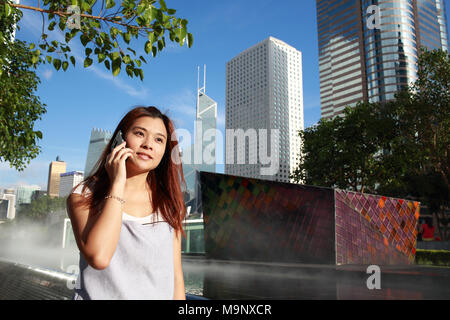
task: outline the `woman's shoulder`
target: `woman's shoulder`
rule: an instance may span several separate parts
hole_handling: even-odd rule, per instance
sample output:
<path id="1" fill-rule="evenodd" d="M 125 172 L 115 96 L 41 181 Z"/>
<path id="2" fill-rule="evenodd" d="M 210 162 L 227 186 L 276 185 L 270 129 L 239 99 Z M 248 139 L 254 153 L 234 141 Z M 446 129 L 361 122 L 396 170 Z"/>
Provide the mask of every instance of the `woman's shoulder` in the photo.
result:
<path id="1" fill-rule="evenodd" d="M 87 185 L 86 184 L 86 188 L 84 188 L 85 184 L 84 180 L 83 182 L 79 183 L 76 187 L 75 186 L 71 193 L 82 195 L 86 197 L 87 195 L 91 193 L 91 191 Z"/>

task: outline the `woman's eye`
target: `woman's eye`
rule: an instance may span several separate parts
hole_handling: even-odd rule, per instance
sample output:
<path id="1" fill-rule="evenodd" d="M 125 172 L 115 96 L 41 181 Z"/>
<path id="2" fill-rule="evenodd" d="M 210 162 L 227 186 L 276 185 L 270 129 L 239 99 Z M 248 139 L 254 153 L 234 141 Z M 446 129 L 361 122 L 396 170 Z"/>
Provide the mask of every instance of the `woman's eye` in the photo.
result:
<path id="1" fill-rule="evenodd" d="M 141 132 L 136 132 L 137 135 L 139 135 L 143 136 L 144 134 Z"/>
<path id="2" fill-rule="evenodd" d="M 160 138 L 158 138 L 157 141 L 161 143 L 164 141 Z"/>

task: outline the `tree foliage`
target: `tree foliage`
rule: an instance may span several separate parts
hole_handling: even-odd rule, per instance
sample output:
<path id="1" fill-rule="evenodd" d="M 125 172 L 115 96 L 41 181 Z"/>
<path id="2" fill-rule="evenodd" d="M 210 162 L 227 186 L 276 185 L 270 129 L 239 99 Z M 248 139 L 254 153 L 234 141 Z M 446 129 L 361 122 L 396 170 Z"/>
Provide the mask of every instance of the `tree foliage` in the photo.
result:
<path id="1" fill-rule="evenodd" d="M 46 111 L 45 106 L 35 94 L 40 81 L 33 69 L 41 64 L 50 64 L 57 70 L 66 70 L 71 65 L 76 66 L 76 58 L 72 53 L 73 40 L 78 39 L 84 47 L 83 67 L 88 67 L 93 64 L 96 56 L 96 62 L 112 72 L 115 77 L 124 69 L 129 77 L 138 77 L 143 81 L 144 75 L 141 63 L 148 63 L 143 55 L 150 54 L 154 57 L 166 47 L 166 34 L 170 40 L 183 46 L 186 41 L 189 48 L 193 43 L 193 36 L 187 30 L 188 21 L 175 16 L 176 10 L 168 8 L 164 0 L 126 0 L 116 4 L 114 0 L 49 0 L 39 1 L 37 7 L 13 3 L 9 0 L 0 1 L 0 161 L 5 161 L 21 172 L 40 151 L 37 140 L 42 139 L 42 132 L 33 129 L 35 121 L 40 119 Z M 42 33 L 40 39 L 29 44 L 13 38 L 15 31 L 20 29 L 18 24 L 23 15 L 23 9 L 42 13 Z M 58 29 L 64 33 L 64 43 L 52 38 Z M 138 45 L 146 41 L 142 48 L 145 53 L 139 54 Z"/>
<path id="2" fill-rule="evenodd" d="M 40 148 L 37 141 L 42 138 L 42 134 L 39 130 L 34 130 L 34 123 L 46 112 L 45 106 L 35 94 L 40 80 L 32 69 L 32 65 L 36 65 L 40 62 L 33 62 L 34 56 L 26 43 L 19 40 L 13 42 L 9 41 L 0 41 L 0 58 L 5 62 L 0 69 L 2 72 L 0 78 L 0 161 L 8 161 L 10 165 L 20 171 L 24 169 L 29 162 L 39 154 Z M 18 18 L 10 14 L 7 18 L 1 12 L 5 10 L 4 6 L 0 7 L 0 32 L 10 38 L 13 31 L 11 25 Z"/>
<path id="3" fill-rule="evenodd" d="M 138 40 L 144 38 L 145 42 L 142 47 L 144 53 L 150 54 L 154 57 L 166 47 L 166 34 L 170 40 L 177 43 L 182 47 L 186 41 L 189 48 L 193 43 L 193 35 L 187 31 L 188 20 L 174 16 L 177 10 L 168 8 L 164 0 L 124 0 L 117 4 L 112 0 L 44 0 L 41 6 L 35 7 L 13 3 L 9 0 L 3 0 L 0 4 L 4 9 L 0 12 L 0 16 L 20 15 L 21 10 L 30 10 L 42 13 L 42 33 L 38 43 L 31 43 L 30 47 L 34 55 L 33 62 L 41 61 L 52 65 L 57 71 L 62 68 L 65 72 L 70 64 L 76 66 L 76 57 L 71 54 L 71 40 L 78 38 L 84 49 L 83 67 L 89 67 L 94 61 L 95 55 L 97 62 L 112 72 L 115 77 L 124 69 L 129 77 L 138 77 L 143 81 L 144 74 L 141 65 L 147 62 L 143 55 L 138 54 L 136 44 Z M 61 42 L 55 39 L 51 39 L 51 32 L 58 28 L 64 35 L 65 41 Z M 0 41 L 6 37 L 0 33 Z"/>
<path id="4" fill-rule="evenodd" d="M 303 148 L 299 166 L 291 177 L 296 181 L 308 184 L 352 190 L 403 198 L 412 197 L 420 200 L 428 206 L 432 212 L 440 214 L 440 220 L 446 226 L 450 220 L 442 214 L 449 207 L 450 191 L 450 157 L 449 153 L 450 137 L 450 53 L 440 50 L 429 51 L 422 48 L 418 65 L 418 80 L 410 87 L 397 93 L 393 101 L 381 103 L 360 103 L 356 106 L 345 110 L 344 117 L 339 117 L 329 120 L 321 120 L 317 125 L 300 132 Z"/>
<path id="5" fill-rule="evenodd" d="M 17 214 L 16 214 L 19 220 L 25 219 L 30 220 L 41 222 L 45 222 L 48 217 L 52 214 L 60 211 L 66 209 L 66 197 L 51 197 L 47 195 L 31 201 L 30 205 L 22 207 Z"/>

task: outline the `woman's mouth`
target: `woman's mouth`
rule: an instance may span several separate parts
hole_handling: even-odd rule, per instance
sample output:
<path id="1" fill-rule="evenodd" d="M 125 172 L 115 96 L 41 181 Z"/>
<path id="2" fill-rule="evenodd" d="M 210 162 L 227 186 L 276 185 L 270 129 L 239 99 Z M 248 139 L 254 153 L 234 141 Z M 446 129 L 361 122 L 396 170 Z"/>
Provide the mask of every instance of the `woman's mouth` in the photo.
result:
<path id="1" fill-rule="evenodd" d="M 137 153 L 137 156 L 141 159 L 145 161 L 148 161 L 154 159 L 150 156 L 142 153 Z"/>

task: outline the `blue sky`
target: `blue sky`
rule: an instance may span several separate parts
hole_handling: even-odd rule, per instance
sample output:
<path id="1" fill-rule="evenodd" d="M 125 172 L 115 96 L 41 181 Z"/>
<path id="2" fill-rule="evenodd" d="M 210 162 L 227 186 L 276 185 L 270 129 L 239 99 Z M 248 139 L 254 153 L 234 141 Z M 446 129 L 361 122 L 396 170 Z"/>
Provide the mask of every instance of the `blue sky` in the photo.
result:
<path id="1" fill-rule="evenodd" d="M 27 169 L 21 172 L 11 169 L 7 163 L 0 163 L 0 188 L 13 187 L 21 184 L 37 185 L 46 190 L 49 163 L 58 156 L 67 163 L 67 171 L 84 170 L 90 134 L 93 127 L 112 131 L 129 109 L 136 105 L 156 105 L 173 119 L 177 128 L 183 128 L 192 132 L 195 118 L 195 95 L 197 87 L 197 66 L 207 65 L 207 82 L 206 93 L 218 103 L 218 129 L 224 132 L 225 122 L 225 67 L 227 62 L 244 50 L 270 36 L 276 37 L 303 52 L 304 123 L 306 128 L 320 120 L 320 103 L 316 15 L 315 0 L 229 0 L 225 1 L 199 0 L 188 1 L 176 0 L 166 0 L 167 7 L 177 9 L 176 16 L 188 19 L 188 29 L 194 36 L 193 48 L 180 47 L 167 41 L 167 47 L 156 58 L 146 57 L 148 64 L 143 66 L 145 75 L 143 83 L 137 78 L 130 79 L 123 70 L 118 77 L 114 77 L 102 66 L 94 64 L 88 68 L 83 68 L 81 60 L 77 60 L 77 68 L 69 67 L 66 72 L 56 70 L 48 65 L 43 65 L 36 71 L 42 82 L 36 93 L 47 106 L 47 112 L 41 121 L 36 122 L 35 128 L 43 132 L 43 138 L 39 143 L 42 149 L 40 155 L 31 162 Z M 39 37 L 42 24 L 42 15 L 26 11 L 20 23 L 21 29 L 15 36 L 21 40 L 36 41 Z M 78 39 L 74 39 L 72 48 L 75 54 L 81 55 L 83 48 Z M 20 3 L 35 5 L 35 1 L 27 0 Z M 446 0 L 447 16 L 450 5 L 450 0 Z M 223 165 L 218 165 L 217 172 L 223 172 Z M 143 48 L 144 41 L 133 46 Z M 55 33 L 56 40 L 62 39 L 60 34 Z"/>

